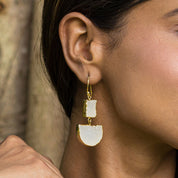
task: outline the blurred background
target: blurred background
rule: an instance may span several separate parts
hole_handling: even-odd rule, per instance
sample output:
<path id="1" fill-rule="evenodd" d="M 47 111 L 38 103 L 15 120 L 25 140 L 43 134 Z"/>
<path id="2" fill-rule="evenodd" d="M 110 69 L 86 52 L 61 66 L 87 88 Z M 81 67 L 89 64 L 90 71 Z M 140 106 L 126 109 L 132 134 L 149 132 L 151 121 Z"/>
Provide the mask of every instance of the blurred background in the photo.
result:
<path id="1" fill-rule="evenodd" d="M 57 167 L 59 167 L 69 130 L 69 120 L 65 114 L 60 104 L 54 91 L 51 86 L 46 72 L 44 66 L 41 62 L 42 58 L 40 46 L 41 30 L 41 18 L 42 14 L 43 0 L 0 0 L 0 142 L 9 135 L 15 134 L 23 139 L 38 152 L 51 158 Z"/>

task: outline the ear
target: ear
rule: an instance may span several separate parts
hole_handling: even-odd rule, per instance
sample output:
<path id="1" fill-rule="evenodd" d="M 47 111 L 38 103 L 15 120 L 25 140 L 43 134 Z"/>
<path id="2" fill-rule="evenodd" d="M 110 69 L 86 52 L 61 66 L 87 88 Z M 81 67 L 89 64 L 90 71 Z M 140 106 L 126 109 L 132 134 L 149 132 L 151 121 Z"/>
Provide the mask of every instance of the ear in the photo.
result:
<path id="1" fill-rule="evenodd" d="M 69 67 L 76 75 L 81 82 L 86 84 L 88 75 L 90 76 L 90 84 L 95 84 L 99 82 L 102 78 L 101 71 L 101 62 L 103 58 L 103 47 L 101 39 L 103 39 L 103 35 L 101 31 L 95 27 L 91 21 L 86 17 L 80 13 L 76 12 L 72 12 L 68 14 L 61 20 L 61 21 L 59 25 L 59 36 L 62 44 L 64 56 L 67 63 Z"/>

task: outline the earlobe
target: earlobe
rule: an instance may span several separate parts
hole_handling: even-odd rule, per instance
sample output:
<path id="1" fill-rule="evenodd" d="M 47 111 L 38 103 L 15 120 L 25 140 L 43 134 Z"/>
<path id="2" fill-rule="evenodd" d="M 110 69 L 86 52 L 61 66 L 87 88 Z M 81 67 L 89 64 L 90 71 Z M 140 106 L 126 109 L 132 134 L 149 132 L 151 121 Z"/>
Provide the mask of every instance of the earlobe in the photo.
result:
<path id="1" fill-rule="evenodd" d="M 88 75 L 90 75 L 91 84 L 95 84 L 101 80 L 101 73 L 99 65 L 97 65 L 97 61 L 99 61 L 94 53 L 94 50 L 91 50 L 91 44 L 94 40 L 95 36 L 94 35 L 94 29 L 93 25 L 88 18 L 87 18 L 81 14 L 76 12 L 72 12 L 72 13 L 66 15 L 61 21 L 59 25 L 59 35 L 63 49 L 64 56 L 67 63 L 69 67 L 76 75 L 81 82 L 86 83 Z"/>

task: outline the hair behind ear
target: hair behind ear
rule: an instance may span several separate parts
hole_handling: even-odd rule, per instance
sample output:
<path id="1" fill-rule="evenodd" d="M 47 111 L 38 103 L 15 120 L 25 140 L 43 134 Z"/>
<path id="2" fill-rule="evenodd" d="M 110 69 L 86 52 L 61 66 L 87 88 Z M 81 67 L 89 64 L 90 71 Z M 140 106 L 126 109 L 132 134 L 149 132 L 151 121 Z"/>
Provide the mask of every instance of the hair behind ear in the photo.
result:
<path id="1" fill-rule="evenodd" d="M 125 15 L 131 8 L 149 0 L 94 0 L 77 0 L 79 1 L 71 0 L 45 0 L 44 2 L 42 20 L 42 44 L 43 58 L 48 72 L 53 85 L 57 93 L 59 99 L 68 117 L 70 118 L 73 104 L 73 100 L 75 96 L 76 92 L 77 84 L 77 79 L 73 72 L 69 68 L 64 58 L 63 51 L 59 38 L 58 33 L 58 29 L 59 23 L 63 17 L 67 14 L 71 12 L 80 12 L 91 20 L 96 26 L 104 31 L 108 32 L 118 27 L 122 27 L 124 23 L 122 23 Z"/>

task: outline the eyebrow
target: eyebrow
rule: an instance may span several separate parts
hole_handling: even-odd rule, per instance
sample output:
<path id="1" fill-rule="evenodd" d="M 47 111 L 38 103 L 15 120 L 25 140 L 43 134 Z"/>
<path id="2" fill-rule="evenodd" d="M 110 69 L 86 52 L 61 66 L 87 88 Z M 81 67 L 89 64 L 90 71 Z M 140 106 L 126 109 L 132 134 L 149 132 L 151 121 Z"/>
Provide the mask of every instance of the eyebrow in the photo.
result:
<path id="1" fill-rule="evenodd" d="M 169 12 L 164 15 L 163 14 L 163 18 L 168 18 L 178 15 L 178 8 L 175 9 Z"/>

